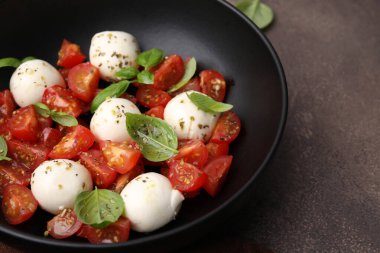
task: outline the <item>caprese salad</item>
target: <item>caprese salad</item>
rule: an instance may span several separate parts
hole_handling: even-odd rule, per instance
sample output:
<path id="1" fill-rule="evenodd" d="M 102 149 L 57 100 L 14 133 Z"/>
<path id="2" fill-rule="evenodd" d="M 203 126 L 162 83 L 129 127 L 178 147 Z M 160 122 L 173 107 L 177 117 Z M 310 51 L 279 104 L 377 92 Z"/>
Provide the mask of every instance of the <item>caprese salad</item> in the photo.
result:
<path id="1" fill-rule="evenodd" d="M 0 193 L 2 197 L 2 212 L 8 223 L 16 225 L 26 221 L 32 217 L 38 207 L 54 216 L 48 221 L 45 235 L 58 239 L 76 236 L 87 238 L 91 243 L 115 243 L 128 241 L 130 230 L 146 233 L 160 228 L 174 219 L 180 210 L 181 204 L 185 199 L 208 193 L 212 198 L 218 194 L 229 170 L 233 157 L 228 154 L 230 144 L 238 136 L 241 126 L 239 118 L 232 110 L 232 105 L 223 103 L 226 92 L 226 81 L 220 73 L 214 70 L 197 71 L 195 57 L 185 59 L 176 54 L 165 56 L 162 50 L 155 48 L 141 52 L 134 36 L 128 33 L 119 31 L 106 31 L 95 34 L 92 38 L 87 63 L 86 58 L 77 44 L 64 40 L 58 54 L 58 69 L 44 60 L 27 57 L 21 60 L 14 58 L 0 58 L 0 67 L 14 67 L 9 89 L 0 92 Z"/>

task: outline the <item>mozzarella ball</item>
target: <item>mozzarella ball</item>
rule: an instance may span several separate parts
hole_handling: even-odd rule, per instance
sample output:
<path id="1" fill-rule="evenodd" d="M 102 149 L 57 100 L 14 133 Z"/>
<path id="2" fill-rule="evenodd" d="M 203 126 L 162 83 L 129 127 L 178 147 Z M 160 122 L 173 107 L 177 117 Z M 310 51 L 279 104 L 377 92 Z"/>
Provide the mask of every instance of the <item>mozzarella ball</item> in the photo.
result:
<path id="1" fill-rule="evenodd" d="M 57 214 L 66 208 L 74 208 L 74 205 L 77 195 L 83 191 L 87 191 L 92 190 L 93 186 L 91 175 L 87 169 L 82 165 L 80 163 L 65 159 L 58 159 L 43 162 L 40 166 L 36 168 L 32 175 L 31 182 L 31 191 L 38 202 L 41 208 L 50 213 Z"/>
<path id="2" fill-rule="evenodd" d="M 108 140 L 116 142 L 120 142 L 128 140 L 132 140 L 128 133 L 126 125 L 126 117 L 125 115 L 127 112 L 137 114 L 141 114 L 139 110 L 135 104 L 130 101 L 126 99 L 120 98 L 109 98 L 101 104 L 95 112 L 91 120 L 90 125 L 91 132 L 93 133 L 97 140 Z"/>
<path id="3" fill-rule="evenodd" d="M 196 91 L 187 91 L 189 92 L 184 92 L 171 99 L 165 108 L 164 115 L 164 119 L 167 123 L 173 127 L 179 139 L 201 139 L 207 141 L 211 136 L 213 130 L 220 115 L 220 113 L 213 113 L 205 112 L 200 109 L 189 99 L 187 95 Z"/>
<path id="4" fill-rule="evenodd" d="M 174 219 L 179 210 L 184 199 L 183 195 L 177 190 L 173 189 L 169 180 L 163 175 L 153 172 L 149 172 L 140 175 L 127 184 L 120 194 L 123 199 L 125 204 L 125 209 L 124 216 L 128 218 L 131 222 L 131 228 L 136 231 L 141 232 L 151 232 L 165 225 Z"/>
<path id="5" fill-rule="evenodd" d="M 39 59 L 34 59 L 23 63 L 15 70 L 10 80 L 10 90 L 12 93 L 16 103 L 21 107 L 36 103 L 41 101 L 44 90 L 49 87 L 58 84 L 64 86 L 65 84 L 64 80 L 59 72 L 51 65 L 47 62 Z"/>
<path id="6" fill-rule="evenodd" d="M 116 80 L 115 73 L 122 68 L 133 67 L 137 67 L 136 60 L 137 57 L 140 52 L 138 44 L 136 38 L 132 35 L 128 33 L 119 31 L 104 31 L 94 35 L 91 41 L 90 52 L 90 61 L 92 65 L 96 66 L 99 70 L 102 78 L 107 81 Z"/>

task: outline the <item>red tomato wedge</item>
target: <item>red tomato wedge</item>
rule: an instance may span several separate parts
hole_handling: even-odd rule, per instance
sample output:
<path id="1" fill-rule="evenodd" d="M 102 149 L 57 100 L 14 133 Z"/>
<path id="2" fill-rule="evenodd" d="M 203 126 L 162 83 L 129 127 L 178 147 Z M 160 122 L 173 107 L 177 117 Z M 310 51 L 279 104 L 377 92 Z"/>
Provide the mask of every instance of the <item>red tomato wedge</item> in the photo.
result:
<path id="1" fill-rule="evenodd" d="M 176 55 L 170 55 L 160 64 L 155 68 L 154 73 L 154 82 L 153 87 L 162 90 L 166 90 L 168 89 L 173 85 L 179 82 L 182 78 L 184 74 L 185 70 L 183 59 L 180 56 Z"/>
<path id="2" fill-rule="evenodd" d="M 13 184 L 17 184 L 25 186 L 29 185 L 31 176 L 31 170 L 13 160 L 11 161 L 0 161 L 0 196 L 3 192 L 4 188 L 8 185 Z"/>
<path id="3" fill-rule="evenodd" d="M 71 209 L 64 209 L 61 213 L 57 215 L 47 223 L 47 230 L 50 236 L 51 235 L 53 238 L 58 239 L 63 239 L 71 236 L 78 232 L 82 225 L 82 223 L 78 220 L 76 215 L 74 211 Z"/>
<path id="4" fill-rule="evenodd" d="M 181 93 L 188 91 L 196 91 L 201 92 L 200 82 L 200 78 L 198 77 L 193 77 L 187 84 L 178 90 L 170 94 L 173 96 L 175 96 Z"/>
<path id="5" fill-rule="evenodd" d="M 58 53 L 58 60 L 57 65 L 66 68 L 71 68 L 80 63 L 84 61 L 86 57 L 85 56 L 81 51 L 79 45 L 76 44 L 64 39 L 62 43 L 61 48 Z"/>
<path id="6" fill-rule="evenodd" d="M 106 158 L 108 166 L 114 169 L 121 174 L 125 174 L 126 173 L 135 167 L 138 162 L 140 158 L 141 154 L 140 150 L 138 148 L 137 144 L 130 142 L 125 142 L 119 143 L 108 141 L 101 141 L 99 144 L 105 158 Z"/>
<path id="7" fill-rule="evenodd" d="M 142 105 L 146 107 L 151 108 L 159 106 L 166 106 L 167 103 L 171 100 L 171 96 L 167 93 L 164 91 L 153 88 L 146 85 L 138 88 L 136 95 L 137 101 Z"/>
<path id="8" fill-rule="evenodd" d="M 7 222 L 13 225 L 19 224 L 27 220 L 32 217 L 36 210 L 37 210 L 38 204 L 31 191 L 26 187 L 21 185 L 15 184 L 6 186 L 3 193 L 2 210 L 5 218 Z"/>
<path id="9" fill-rule="evenodd" d="M 55 85 L 48 88 L 44 91 L 42 99 L 42 103 L 46 104 L 50 109 L 60 112 L 64 112 L 69 114 L 75 117 L 79 116 L 82 112 L 82 104 L 80 100 L 74 96 L 72 91 L 63 87 L 59 85 Z"/>
<path id="10" fill-rule="evenodd" d="M 207 179 L 207 175 L 192 164 L 187 163 L 182 160 L 180 161 L 176 160 L 172 160 L 168 162 L 169 170 L 168 177 L 173 187 L 174 188 L 182 192 L 193 192 L 201 188 L 205 184 Z"/>
<path id="11" fill-rule="evenodd" d="M 93 144 L 95 140 L 94 136 L 89 129 L 81 125 L 77 125 L 71 130 L 62 139 L 53 149 L 49 154 L 49 157 L 53 159 L 65 158 L 68 159 L 76 157 L 80 152 L 87 151 Z"/>
<path id="12" fill-rule="evenodd" d="M 221 102 L 223 101 L 226 93 L 226 83 L 224 77 L 218 72 L 214 70 L 204 70 L 199 74 L 200 78 L 200 84 L 202 93 L 203 93 L 209 96 L 215 100 Z"/>
<path id="13" fill-rule="evenodd" d="M 210 139 L 210 142 L 219 143 L 230 143 L 236 139 L 240 132 L 241 128 L 241 123 L 239 118 L 234 112 L 230 111 L 223 113 L 221 117 L 219 118 L 215 127 L 212 135 Z"/>
<path id="14" fill-rule="evenodd" d="M 120 193 L 129 182 L 139 175 L 143 173 L 144 173 L 144 165 L 142 161 L 140 160 L 135 167 L 126 173 L 124 174 L 119 174 L 114 185 L 113 184 L 112 190 L 118 193 Z"/>
<path id="15" fill-rule="evenodd" d="M 8 122 L 8 127 L 13 137 L 22 140 L 34 142 L 38 140 L 39 125 L 37 115 L 37 113 L 34 108 L 33 105 L 29 105 L 20 109 L 15 112 Z"/>
<path id="16" fill-rule="evenodd" d="M 83 153 L 82 151 L 79 155 L 81 165 L 82 164 L 88 169 L 92 176 L 93 181 L 97 187 L 102 188 L 107 188 L 112 185 L 116 178 L 117 174 L 114 170 L 109 167 L 105 158 L 100 150 L 91 149 Z"/>
<path id="17" fill-rule="evenodd" d="M 231 156 L 220 156 L 210 161 L 203 169 L 203 170 L 207 175 L 207 180 L 203 188 L 207 191 L 209 195 L 215 197 L 220 190 L 223 183 L 229 170 L 233 157 Z"/>
<path id="18" fill-rule="evenodd" d="M 130 229 L 130 223 L 127 218 L 121 217 L 118 221 L 104 228 L 100 229 L 95 228 L 89 225 L 84 224 L 77 235 L 88 239 L 88 241 L 94 244 L 109 243 L 119 243 L 123 242 L 128 241 L 129 237 Z"/>
<path id="19" fill-rule="evenodd" d="M 49 148 L 44 146 L 40 144 L 32 144 L 13 139 L 7 141 L 8 151 L 9 156 L 13 159 L 30 169 L 34 170 L 37 167 L 43 162 L 48 159 Z"/>
<path id="20" fill-rule="evenodd" d="M 192 164 L 198 168 L 202 168 L 206 163 L 208 159 L 208 151 L 206 146 L 202 141 L 198 140 L 192 140 L 188 142 L 184 145 L 184 146 L 180 148 L 178 154 L 171 158 L 168 162 L 170 163 L 171 160 L 176 160 L 180 161 L 182 160 L 186 163 Z"/>
<path id="21" fill-rule="evenodd" d="M 13 112 L 16 108 L 16 105 L 14 101 L 13 97 L 11 93 L 8 89 L 4 90 L 5 91 L 0 92 L 0 118 L 4 117 L 7 118 L 11 117 Z"/>
<path id="22" fill-rule="evenodd" d="M 53 123 L 52 119 L 50 118 L 52 117 L 48 117 L 46 118 L 37 113 L 37 118 L 40 131 L 42 129 L 44 129 L 48 127 L 52 127 Z"/>
<path id="23" fill-rule="evenodd" d="M 59 71 L 62 76 L 65 80 L 66 81 L 67 81 L 68 75 L 68 74 L 70 70 L 69 68 L 62 68 L 64 69 L 59 69 Z"/>
<path id="24" fill-rule="evenodd" d="M 164 109 L 166 109 L 162 106 L 158 106 L 151 108 L 151 109 L 144 113 L 146 115 L 162 119 L 164 118 Z"/>
<path id="25" fill-rule="evenodd" d="M 51 149 L 57 144 L 61 141 L 62 136 L 61 132 L 57 129 L 49 127 L 45 127 L 47 128 L 44 128 L 40 136 L 40 139 L 39 143 L 50 149 Z"/>
<path id="26" fill-rule="evenodd" d="M 68 86 L 72 91 L 74 96 L 88 103 L 91 102 L 94 97 L 99 84 L 100 74 L 99 70 L 88 62 L 82 63 L 77 65 L 71 69 L 68 74 Z"/>
<path id="27" fill-rule="evenodd" d="M 220 143 L 211 143 L 211 142 L 206 145 L 206 146 L 208 150 L 208 159 L 210 160 L 216 157 L 222 156 L 224 155 L 228 155 L 229 148 L 229 144 L 224 142 Z"/>

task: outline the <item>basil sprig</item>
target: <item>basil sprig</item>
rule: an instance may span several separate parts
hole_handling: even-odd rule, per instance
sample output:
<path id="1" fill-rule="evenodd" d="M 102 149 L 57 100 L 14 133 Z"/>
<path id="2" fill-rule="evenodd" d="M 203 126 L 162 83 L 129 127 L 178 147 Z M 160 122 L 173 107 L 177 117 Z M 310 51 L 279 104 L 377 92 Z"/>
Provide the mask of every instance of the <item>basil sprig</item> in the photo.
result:
<path id="1" fill-rule="evenodd" d="M 194 57 L 193 57 L 186 63 L 185 68 L 185 72 L 181 80 L 176 84 L 171 87 L 168 91 L 170 93 L 176 91 L 186 85 L 189 81 L 194 75 L 196 71 L 196 65 L 197 67 L 196 61 Z"/>
<path id="2" fill-rule="evenodd" d="M 103 228 L 112 223 L 116 222 L 124 211 L 124 204 L 123 200 L 119 194 L 107 189 L 95 189 L 91 191 L 86 191 L 79 194 L 76 198 L 74 206 L 74 210 L 78 218 L 82 223 L 90 225 L 97 228 Z"/>
<path id="3" fill-rule="evenodd" d="M 139 65 L 144 67 L 145 70 L 149 70 L 148 69 L 157 65 L 164 59 L 164 52 L 161 50 L 156 48 L 152 48 L 152 49 L 145 51 L 139 54 L 136 60 L 136 61 Z"/>
<path id="4" fill-rule="evenodd" d="M 164 121 L 157 118 L 139 114 L 126 113 L 126 124 L 128 132 L 132 139 L 137 142 L 142 151 L 144 158 L 150 161 L 157 162 L 164 161 L 168 159 L 179 152 L 177 150 L 178 142 L 177 137 L 175 133 L 173 128 Z"/>
<path id="5" fill-rule="evenodd" d="M 188 97 L 192 102 L 194 104 L 200 109 L 206 112 L 215 113 L 223 112 L 231 110 L 233 107 L 233 105 L 220 102 L 216 101 L 210 97 L 201 93 L 195 92 L 191 92 L 193 93 L 186 93 Z"/>
<path id="6" fill-rule="evenodd" d="M 236 4 L 236 7 L 241 11 L 248 17 L 261 29 L 263 29 L 271 24 L 274 18 L 274 15 L 272 9 L 267 5 L 261 2 L 261 0 L 242 0 Z"/>
<path id="7" fill-rule="evenodd" d="M 124 93 L 125 93 L 129 86 L 131 82 L 132 81 L 125 80 L 118 82 L 110 85 L 100 92 L 97 95 L 93 100 L 91 104 L 91 111 L 93 114 L 100 105 L 102 103 L 108 98 L 115 97 L 119 97 Z"/>
<path id="8" fill-rule="evenodd" d="M 116 77 L 123 79 L 131 79 L 136 77 L 139 72 L 139 70 L 134 67 L 127 67 L 129 68 L 124 68 L 115 73 Z"/>
<path id="9" fill-rule="evenodd" d="M 58 112 L 54 110 L 50 110 L 49 107 L 42 103 L 38 103 L 34 104 L 34 106 L 35 110 L 43 117 L 48 118 L 46 117 L 51 117 L 53 121 L 54 121 L 63 126 L 67 126 L 69 127 L 78 125 L 78 122 L 76 118 L 64 112 Z"/>
<path id="10" fill-rule="evenodd" d="M 140 83 L 145 84 L 153 84 L 154 82 L 154 75 L 150 72 L 146 70 L 144 70 L 139 73 L 138 73 L 137 77 L 137 81 Z"/>
<path id="11" fill-rule="evenodd" d="M 8 157 L 7 158 L 7 154 L 8 150 L 6 142 L 3 136 L 0 136 L 0 160 L 6 160 L 8 161 L 12 159 Z"/>
<path id="12" fill-rule="evenodd" d="M 0 68 L 5 67 L 11 67 L 16 68 L 23 63 L 27 61 L 35 59 L 35 58 L 31 56 L 27 56 L 29 57 L 26 57 L 21 60 L 18 59 L 13 57 L 9 57 L 0 59 Z"/>

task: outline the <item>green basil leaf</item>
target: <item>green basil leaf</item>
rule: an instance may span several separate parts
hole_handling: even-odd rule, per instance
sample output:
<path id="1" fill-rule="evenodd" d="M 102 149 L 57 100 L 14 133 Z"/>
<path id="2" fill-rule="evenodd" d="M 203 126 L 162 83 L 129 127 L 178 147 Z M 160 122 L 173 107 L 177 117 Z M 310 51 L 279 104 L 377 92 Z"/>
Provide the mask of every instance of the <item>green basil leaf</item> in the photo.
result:
<path id="1" fill-rule="evenodd" d="M 155 48 L 148 50 L 143 52 L 139 54 L 136 60 L 136 61 L 139 65 L 144 67 L 145 69 L 156 66 L 157 65 L 164 59 L 164 53 L 162 50 Z"/>
<path id="2" fill-rule="evenodd" d="M 91 104 L 91 112 L 94 113 L 101 103 L 103 103 L 107 98 L 112 97 L 118 97 L 122 95 L 126 91 L 129 86 L 130 82 L 126 80 L 122 80 L 124 81 L 117 82 L 110 85 L 99 93 L 98 94 L 93 100 Z"/>
<path id="3" fill-rule="evenodd" d="M 6 160 L 8 161 L 12 159 L 6 156 L 7 155 L 8 147 L 7 149 L 7 144 L 3 136 L 0 136 L 0 160 Z"/>
<path id="4" fill-rule="evenodd" d="M 154 75 L 150 72 L 146 70 L 144 70 L 139 73 L 138 73 L 137 77 L 137 81 L 140 83 L 145 84 L 153 84 L 154 82 Z"/>
<path id="5" fill-rule="evenodd" d="M 164 121 L 157 118 L 139 114 L 126 113 L 126 123 L 128 132 L 132 139 L 136 141 L 141 149 L 144 156 L 147 160 L 157 162 L 164 161 L 168 159 L 174 155 L 178 153 L 177 148 L 178 144 L 178 140 L 173 128 Z"/>
<path id="6" fill-rule="evenodd" d="M 240 10 L 248 17 L 261 29 L 263 29 L 271 24 L 274 18 L 274 15 L 272 9 L 267 5 L 263 3 L 262 4 L 260 0 L 243 0 L 235 5 Z"/>
<path id="7" fill-rule="evenodd" d="M 67 126 L 69 127 L 78 125 L 78 122 L 76 118 L 75 117 L 63 112 L 57 112 L 53 110 L 51 112 L 51 116 L 52 120 L 58 123 L 63 126 Z"/>
<path id="8" fill-rule="evenodd" d="M 124 204 L 123 200 L 119 194 L 110 190 L 104 189 L 95 189 L 91 191 L 86 191 L 79 194 L 76 198 L 74 206 L 74 210 L 78 218 L 82 223 L 87 224 L 93 226 L 97 228 L 103 228 L 112 223 L 116 222 L 124 211 Z"/>
<path id="9" fill-rule="evenodd" d="M 192 102 L 193 103 L 200 109 L 206 112 L 215 113 L 224 112 L 232 109 L 234 105 L 223 103 L 216 101 L 210 97 L 201 93 L 196 92 L 192 92 L 191 94 L 187 93 L 187 95 Z"/>
<path id="10" fill-rule="evenodd" d="M 116 72 L 115 76 L 119 78 L 126 79 L 131 79 L 136 77 L 139 72 L 139 70 L 134 67 L 130 67 L 128 68 L 124 68 Z"/>
<path id="11" fill-rule="evenodd" d="M 42 116 L 46 118 L 50 116 L 51 115 L 51 111 L 50 111 L 49 107 L 42 103 L 38 103 L 34 104 L 34 107 L 37 112 Z"/>
<path id="12" fill-rule="evenodd" d="M 12 67 L 17 68 L 21 63 L 21 61 L 16 58 L 10 57 L 6 58 L 4 58 L 0 59 L 0 68 L 5 67 Z"/>
<path id="13" fill-rule="evenodd" d="M 30 56 L 23 58 L 21 61 L 21 63 L 25 63 L 24 62 L 36 59 L 36 58 L 32 56 Z"/>
<path id="14" fill-rule="evenodd" d="M 197 67 L 196 61 L 194 57 L 192 57 L 186 64 L 185 68 L 185 72 L 181 80 L 176 84 L 171 87 L 168 91 L 170 93 L 176 91 L 186 85 L 189 81 L 194 75 L 196 70 L 196 65 Z"/>

